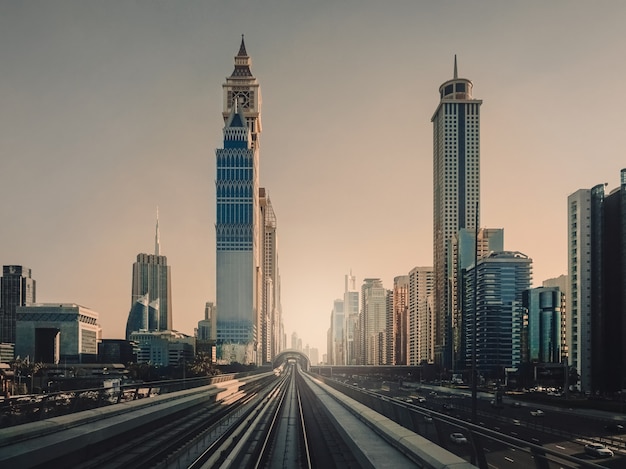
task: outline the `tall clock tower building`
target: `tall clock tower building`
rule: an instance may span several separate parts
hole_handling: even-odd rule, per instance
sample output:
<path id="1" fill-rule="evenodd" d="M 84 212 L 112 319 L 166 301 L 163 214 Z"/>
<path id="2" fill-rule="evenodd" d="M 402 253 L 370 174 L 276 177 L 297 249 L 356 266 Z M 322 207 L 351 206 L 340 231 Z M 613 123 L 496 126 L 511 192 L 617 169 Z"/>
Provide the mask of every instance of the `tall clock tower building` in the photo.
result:
<path id="1" fill-rule="evenodd" d="M 244 113 L 249 130 L 250 128 L 253 150 L 259 147 L 259 136 L 262 130 L 261 121 L 261 93 L 259 84 L 256 78 L 253 76 L 250 68 L 251 64 L 251 60 L 247 53 L 244 41 L 243 35 L 238 53 L 235 57 L 235 66 L 231 76 L 226 78 L 226 83 L 223 84 L 223 113 L 224 122 L 226 123 L 231 113 L 234 103 L 239 103 L 238 108 Z"/>
<path id="2" fill-rule="evenodd" d="M 250 61 L 242 38 L 241 46 L 235 60 L 235 69 L 223 86 L 224 101 L 223 114 L 225 121 L 223 147 L 216 150 L 216 330 L 217 359 L 222 363 L 238 362 L 244 364 L 256 363 L 258 358 L 260 333 L 259 316 L 260 255 L 259 224 L 259 177 L 258 170 L 260 122 L 260 91 L 259 84 L 250 71 Z"/>

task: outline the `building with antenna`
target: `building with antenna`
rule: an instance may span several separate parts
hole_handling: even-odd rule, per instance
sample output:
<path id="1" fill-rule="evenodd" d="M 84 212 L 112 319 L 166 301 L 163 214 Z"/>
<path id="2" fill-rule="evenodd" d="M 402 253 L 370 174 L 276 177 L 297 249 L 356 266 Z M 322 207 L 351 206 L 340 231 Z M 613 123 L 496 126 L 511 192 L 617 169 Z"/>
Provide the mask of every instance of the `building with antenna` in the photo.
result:
<path id="1" fill-rule="evenodd" d="M 154 254 L 141 253 L 137 255 L 137 259 L 133 266 L 132 277 L 131 308 L 127 323 L 126 339 L 128 339 L 131 332 L 141 329 L 162 331 L 173 329 L 171 287 L 171 273 L 166 256 L 160 254 L 160 240 L 158 210 L 157 215 L 155 237 L 155 249 Z M 134 328 L 143 324 L 139 329 Z"/>
<path id="2" fill-rule="evenodd" d="M 457 61 L 455 55 L 453 79 L 446 81 L 439 87 L 440 101 L 432 117 L 433 131 L 433 239 L 434 278 L 435 362 L 448 369 L 452 369 L 453 353 L 453 345 L 452 314 L 448 279 L 451 239 L 462 229 L 474 229 L 477 223 L 477 205 L 480 195 L 480 107 L 483 101 L 472 98 L 473 84 L 470 80 L 458 77 Z"/>

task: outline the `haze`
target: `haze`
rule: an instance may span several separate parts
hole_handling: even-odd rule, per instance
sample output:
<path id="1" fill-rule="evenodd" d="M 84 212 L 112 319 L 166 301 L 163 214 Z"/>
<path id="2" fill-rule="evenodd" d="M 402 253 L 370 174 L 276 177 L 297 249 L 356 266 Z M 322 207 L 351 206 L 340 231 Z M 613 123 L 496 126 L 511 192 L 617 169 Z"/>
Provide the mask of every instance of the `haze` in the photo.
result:
<path id="1" fill-rule="evenodd" d="M 156 206 L 160 213 L 161 250 L 172 267 L 174 329 L 190 334 L 203 315 L 205 301 L 215 301 L 215 149 L 222 146 L 222 84 L 231 72 L 242 34 L 263 94 L 260 185 L 268 189 L 278 220 L 283 315 L 288 339 L 295 330 L 304 342 L 324 353 L 332 301 L 342 295 L 344 275 L 352 270 L 359 286 L 364 277 L 380 277 L 390 289 L 394 276 L 407 274 L 412 267 L 432 265 L 432 115 L 439 101 L 438 86 L 452 77 L 454 54 L 458 57 L 459 75 L 474 81 L 474 97 L 483 100 L 481 123 L 481 226 L 504 228 L 506 249 L 524 252 L 533 259 L 534 283 L 566 273 L 566 198 L 577 189 L 607 182 L 609 191 L 619 184 L 619 170 L 626 166 L 623 150 L 626 63 L 624 59 L 626 2 L 544 1 L 507 2 L 491 1 L 263 1 L 2 1 L 0 10 L 0 264 L 22 264 L 34 270 L 38 302 L 76 302 L 98 311 L 105 338 L 122 338 L 130 305 L 132 263 L 139 252 L 153 252 Z"/>

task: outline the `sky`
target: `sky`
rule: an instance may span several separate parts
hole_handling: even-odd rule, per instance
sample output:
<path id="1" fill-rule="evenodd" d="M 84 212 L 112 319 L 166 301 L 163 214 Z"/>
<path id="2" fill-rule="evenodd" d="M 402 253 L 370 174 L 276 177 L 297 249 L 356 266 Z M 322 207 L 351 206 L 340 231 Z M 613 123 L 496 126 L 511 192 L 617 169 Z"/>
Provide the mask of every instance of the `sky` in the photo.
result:
<path id="1" fill-rule="evenodd" d="M 504 228 L 504 247 L 533 258 L 533 286 L 567 272 L 567 196 L 577 190 L 605 182 L 609 191 L 618 186 L 620 170 L 626 166 L 623 150 L 626 61 L 626 1 L 507 1 L 325 0 L 207 1 L 193 0 L 70 0 L 22 1 L 0 0 L 0 263 L 30 267 L 37 284 L 37 302 L 77 303 L 98 311 L 104 338 L 122 338 L 131 302 L 132 265 L 138 253 L 153 253 L 157 205 L 162 252 L 171 264 L 174 328 L 190 335 L 203 316 L 205 302 L 215 300 L 215 149 L 222 147 L 222 85 L 232 72 L 243 33 L 253 72 L 261 85 L 263 133 L 260 138 L 260 184 L 267 188 L 277 217 L 283 317 L 289 344 L 294 330 L 304 343 L 324 353 L 333 300 L 343 296 L 345 274 L 352 271 L 359 287 L 364 278 L 377 277 L 390 289 L 396 276 L 405 275 L 415 266 L 432 266 L 432 116 L 439 102 L 438 87 L 452 77 L 454 58 L 457 54 L 459 75 L 474 82 L 474 97 L 481 100 L 481 227 Z"/>

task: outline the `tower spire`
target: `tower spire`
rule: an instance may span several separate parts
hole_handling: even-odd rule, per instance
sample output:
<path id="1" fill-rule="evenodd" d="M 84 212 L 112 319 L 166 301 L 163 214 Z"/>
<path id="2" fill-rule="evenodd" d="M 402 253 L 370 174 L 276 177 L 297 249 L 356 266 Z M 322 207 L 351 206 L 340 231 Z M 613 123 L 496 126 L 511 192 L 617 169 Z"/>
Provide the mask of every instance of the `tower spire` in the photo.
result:
<path id="1" fill-rule="evenodd" d="M 245 46 L 244 39 L 244 34 L 242 34 L 241 37 L 241 43 L 240 48 L 238 54 L 238 56 L 248 56 Z"/>
<path id="2" fill-rule="evenodd" d="M 457 57 L 455 53 L 454 58 L 454 74 L 453 78 L 456 79 L 458 79 L 457 60 Z"/>
<path id="3" fill-rule="evenodd" d="M 157 205 L 156 219 L 156 223 L 155 244 L 155 255 L 158 256 L 160 255 L 160 245 L 159 224 L 159 216 L 158 207 Z"/>

